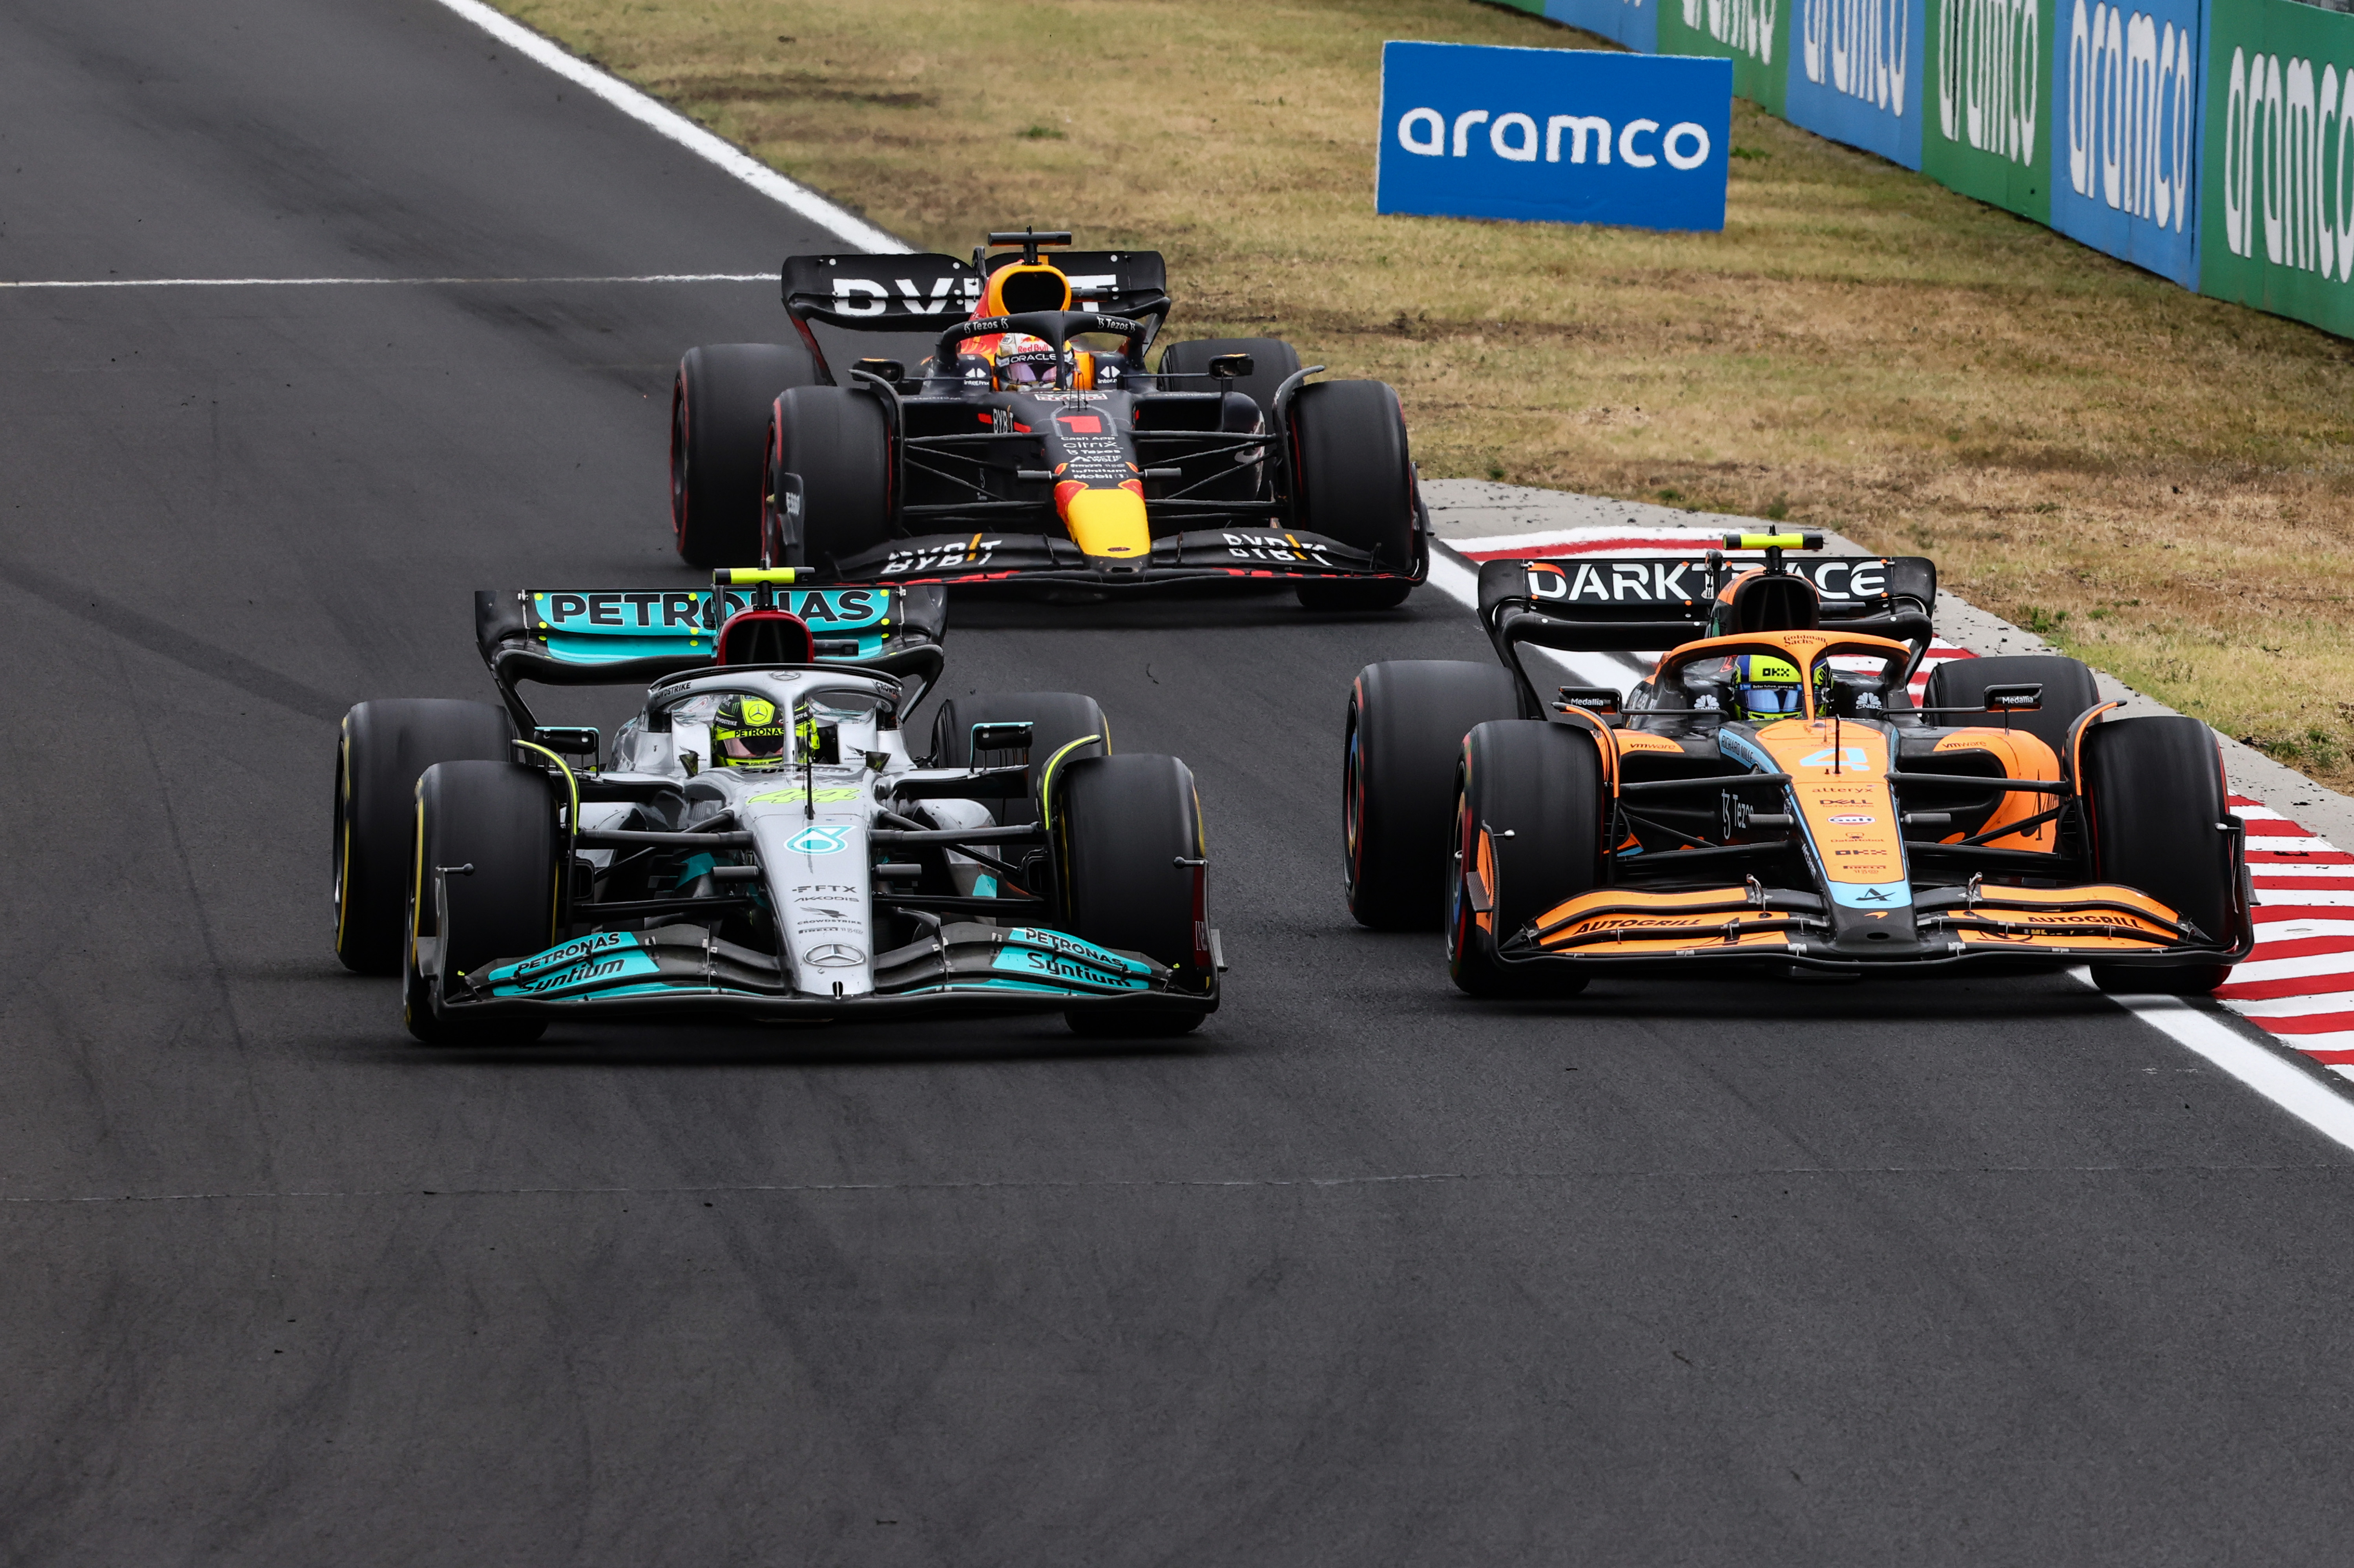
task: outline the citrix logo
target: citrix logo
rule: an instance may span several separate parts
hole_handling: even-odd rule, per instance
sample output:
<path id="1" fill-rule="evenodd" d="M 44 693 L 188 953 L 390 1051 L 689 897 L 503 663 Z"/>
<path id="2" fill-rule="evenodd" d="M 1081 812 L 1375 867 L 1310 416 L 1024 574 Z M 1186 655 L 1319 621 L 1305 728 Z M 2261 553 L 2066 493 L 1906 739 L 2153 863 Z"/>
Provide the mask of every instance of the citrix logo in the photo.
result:
<path id="1" fill-rule="evenodd" d="M 1535 163 L 1542 144 L 1543 162 L 1561 163 L 1565 132 L 1571 164 L 1585 164 L 1591 147 L 1598 164 L 1612 163 L 1613 126 L 1604 116 L 1557 114 L 1547 116 L 1542 137 L 1534 116 L 1516 111 L 1494 116 L 1486 109 L 1465 111 L 1454 116 L 1450 138 L 1447 120 L 1436 109 L 1422 106 L 1404 112 L 1395 127 L 1399 145 L 1407 153 L 1428 157 L 1471 155 L 1470 132 L 1474 127 L 1487 123 L 1489 149 L 1500 159 L 1512 163 Z M 1662 132 L 1658 121 L 1640 117 L 1625 122 L 1615 133 L 1619 163 L 1633 168 L 1652 168 L 1663 158 L 1674 170 L 1688 171 L 1705 164 L 1713 146 L 1707 130 L 1694 122 L 1680 122 Z M 1656 155 L 1638 144 L 1638 138 L 1658 136 Z"/>

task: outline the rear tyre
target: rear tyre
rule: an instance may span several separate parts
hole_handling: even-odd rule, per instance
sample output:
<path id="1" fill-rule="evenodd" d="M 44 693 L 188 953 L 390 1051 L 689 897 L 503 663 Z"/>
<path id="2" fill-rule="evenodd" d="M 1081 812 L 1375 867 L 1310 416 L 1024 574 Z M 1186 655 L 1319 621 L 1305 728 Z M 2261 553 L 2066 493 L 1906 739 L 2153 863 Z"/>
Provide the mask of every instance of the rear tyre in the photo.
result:
<path id="1" fill-rule="evenodd" d="M 450 1022 L 436 1017 L 431 1003 L 440 975 L 463 976 L 493 962 L 532 957 L 554 944 L 558 909 L 558 834 L 556 808 L 546 773 L 514 763 L 470 761 L 441 764 L 428 770 L 418 784 L 414 872 L 408 905 L 410 939 L 404 993 L 405 1022 L 412 1036 L 429 1044 L 519 1044 L 539 1037 L 546 1024 L 493 1019 Z M 420 969 L 417 938 L 439 939 L 439 954 L 430 975 Z"/>
<path id="2" fill-rule="evenodd" d="M 1987 687 L 1999 684 L 2040 683 L 2042 687 L 2041 710 L 2009 716 L 2009 726 L 2035 735 L 2052 749 L 2065 769 L 2069 734 L 2076 718 L 2101 701 L 2090 667 L 2074 659 L 2052 655 L 2019 655 L 1952 660 L 1933 669 L 1925 688 L 1922 706 L 1982 709 Z M 2006 721 L 1996 715 L 1976 722 L 1967 714 L 1936 715 L 1926 722 L 1949 726 L 1983 722 L 2000 727 Z"/>
<path id="3" fill-rule="evenodd" d="M 770 409 L 779 395 L 789 387 L 813 386 L 821 381 L 816 363 L 805 344 L 719 344 L 688 350 L 674 379 L 671 447 L 671 499 L 675 547 L 683 559 L 698 567 L 752 565 L 758 556 Z"/>
<path id="4" fill-rule="evenodd" d="M 886 416 L 877 397 L 869 391 L 832 387 L 804 387 L 789 391 L 775 401 L 769 435 L 769 482 L 763 489 L 759 545 L 762 561 L 771 566 L 822 567 L 864 553 L 885 543 L 892 532 L 891 462 Z M 785 521 L 772 499 L 779 493 L 774 477 L 787 472 L 800 476 L 803 499 L 800 540 L 786 538 Z"/>
<path id="5" fill-rule="evenodd" d="M 1378 929 L 1436 929 L 1446 910 L 1451 849 L 1450 828 L 1456 766 L 1465 735 L 1483 722 L 1522 716 L 1511 673 L 1500 666 L 1446 661 L 1392 661 L 1366 666 L 1352 686 L 1346 717 L 1343 789 L 1344 875 L 1350 912 L 1363 925 Z"/>
<path id="6" fill-rule="evenodd" d="M 2185 715 L 2153 715 L 2095 723 L 2084 735 L 2082 787 L 2089 813 L 2094 876 L 2144 892 L 2172 907 L 2218 944 L 2229 945 L 2245 919 L 2227 831 L 2218 827 L 2229 809 L 2217 746 L 2206 725 Z M 2208 993 L 2225 981 L 2232 966 L 2209 963 L 2160 968 L 2094 964 L 2090 967 L 2094 984 L 2104 991 L 2189 995 Z"/>
<path id="7" fill-rule="evenodd" d="M 1169 344 L 1158 364 L 1161 374 L 1187 376 L 1169 388 L 1173 391 L 1211 391 L 1225 387 L 1250 397 L 1260 408 L 1266 427 L 1272 429 L 1275 397 L 1283 383 L 1302 367 L 1297 350 L 1279 339 L 1246 337 L 1196 340 Z M 1215 356 L 1236 353 L 1249 355 L 1255 363 L 1252 374 L 1224 384 L 1208 377 L 1209 361 Z"/>
<path id="8" fill-rule="evenodd" d="M 1456 849 L 1446 930 L 1450 978 L 1467 993 L 1483 997 L 1575 994 L 1587 984 L 1583 973 L 1502 963 L 1496 948 L 1543 912 L 1601 885 L 1604 793 L 1600 757 L 1593 739 L 1581 730 L 1540 720 L 1482 723 L 1465 738 L 1458 765 L 1454 829 Z M 1470 898 L 1470 875 L 1478 870 L 1493 903 L 1484 925 Z"/>
<path id="9" fill-rule="evenodd" d="M 415 785 L 424 770 L 440 761 L 510 759 L 514 726 L 504 710 L 488 704 L 435 698 L 364 702 L 350 709 L 343 720 L 337 750 L 332 852 L 335 950 L 342 963 L 357 973 L 389 975 L 398 971 L 403 949 Z"/>
<path id="10" fill-rule="evenodd" d="M 1021 758 L 1013 754 L 975 754 L 970 742 L 974 725 L 1026 722 L 1033 726 L 1033 740 L 1027 758 L 1032 771 L 1029 798 L 997 802 L 997 819 L 1007 825 L 1036 821 L 1041 777 L 1045 765 L 1068 745 L 1092 736 L 1101 739 L 1071 751 L 1065 763 L 1110 754 L 1110 728 L 1099 705 L 1093 697 L 1073 693 L 1042 692 L 1009 694 L 987 693 L 943 700 L 935 715 L 931 767 L 1008 766 Z"/>
<path id="11" fill-rule="evenodd" d="M 1384 571 L 1404 574 L 1413 567 L 1416 517 L 1414 479 L 1404 418 L 1394 389 L 1371 379 L 1310 383 L 1297 389 L 1288 409 L 1294 522 L 1299 529 L 1372 554 Z M 1353 582 L 1303 583 L 1297 590 L 1304 607 L 1329 609 L 1388 609 L 1403 601 L 1413 585 L 1392 581 Z"/>
<path id="12" fill-rule="evenodd" d="M 1180 987 L 1207 993 L 1214 980 L 1207 931 L 1206 864 L 1205 843 L 1193 775 L 1181 760 L 1168 756 L 1129 755 L 1065 762 L 1055 779 L 1053 824 L 1062 928 L 1100 947 L 1148 956 L 1171 968 Z M 1174 1036 L 1196 1029 L 1203 1015 L 1197 1010 L 1136 1006 L 1108 1012 L 1074 1008 L 1065 1015 L 1074 1032 L 1092 1037 Z"/>

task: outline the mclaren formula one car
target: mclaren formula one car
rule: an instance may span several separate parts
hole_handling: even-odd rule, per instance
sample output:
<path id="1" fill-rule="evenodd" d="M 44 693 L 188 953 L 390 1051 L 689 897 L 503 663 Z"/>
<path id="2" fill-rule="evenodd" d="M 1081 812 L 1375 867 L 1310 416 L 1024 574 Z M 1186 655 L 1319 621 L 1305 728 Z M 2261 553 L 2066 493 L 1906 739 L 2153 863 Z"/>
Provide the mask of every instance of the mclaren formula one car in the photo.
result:
<path id="1" fill-rule="evenodd" d="M 1395 392 L 1377 380 L 1311 380 L 1290 346 L 1267 338 L 1172 344 L 1148 373 L 1147 357 L 1171 305 L 1161 256 L 1150 252 L 1040 252 L 1069 234 L 994 233 L 969 263 L 946 255 L 791 257 L 782 267 L 783 301 L 799 342 L 700 346 L 684 355 L 674 387 L 671 461 L 673 524 L 679 554 L 696 566 L 796 566 L 824 583 L 1030 583 L 1095 591 L 1287 581 L 1310 608 L 1379 609 L 1398 604 L 1426 573 L 1428 527 Z M 926 334 L 931 354 L 915 367 L 872 357 L 837 369 L 822 352 L 811 323 L 864 332 Z"/>
<path id="2" fill-rule="evenodd" d="M 902 722 L 941 673 L 941 588 L 801 589 L 788 570 L 719 572 L 710 591 L 529 590 L 477 595 L 477 632 L 500 702 L 383 700 L 355 705 L 342 723 L 334 803 L 335 950 L 351 969 L 402 975 L 408 1028 L 429 1043 L 528 1040 L 554 1019 L 812 1021 L 1059 1010 L 1080 1033 L 1163 1034 L 1189 1031 L 1218 1004 L 1218 938 L 1208 924 L 1204 832 L 1191 773 L 1173 757 L 1110 753 L 1108 726 L 1091 698 L 1050 693 L 956 698 L 939 705 L 927 758 L 913 757 Z M 643 686 L 643 705 L 605 745 L 597 729 L 540 724 L 519 694 L 523 684 Z"/>
<path id="3" fill-rule="evenodd" d="M 1479 572 L 1479 612 L 1501 664 L 1389 662 L 1362 671 L 1348 704 L 1344 805 L 1347 888 L 1352 913 L 1369 927 L 1443 926 L 1452 978 L 1473 994 L 1576 991 L 1595 973 L 1791 965 L 1872 976 L 1951 966 L 2088 967 L 2105 990 L 2211 991 L 2254 943 L 2242 822 L 2230 812 L 2214 736 L 2188 716 L 2115 717 L 2080 662 L 2052 657 L 1977 658 L 1939 664 L 1916 705 L 1908 683 L 1928 646 L 1936 577 L 1927 559 L 1787 555 L 1822 547 L 1819 535 L 1726 535 L 1725 548 L 1763 551 L 1763 564 L 1729 565 L 1726 556 L 1489 561 Z M 1587 653 L 1672 648 L 1632 690 L 1566 685 L 1543 702 L 1532 650 Z"/>

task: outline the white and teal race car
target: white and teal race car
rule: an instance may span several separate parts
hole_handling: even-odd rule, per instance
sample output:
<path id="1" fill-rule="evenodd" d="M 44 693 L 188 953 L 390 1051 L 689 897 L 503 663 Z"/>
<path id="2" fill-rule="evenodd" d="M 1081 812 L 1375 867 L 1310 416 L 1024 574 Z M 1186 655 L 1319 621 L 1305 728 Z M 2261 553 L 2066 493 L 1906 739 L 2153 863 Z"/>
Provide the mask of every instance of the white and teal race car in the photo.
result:
<path id="1" fill-rule="evenodd" d="M 357 705 L 342 723 L 334 801 L 335 950 L 353 969 L 402 975 L 406 1022 L 419 1039 L 448 1044 L 528 1041 L 555 1019 L 812 1022 L 919 1014 L 1060 1011 L 1080 1033 L 1179 1034 L 1216 1009 L 1222 960 L 1208 915 L 1204 836 L 1192 773 L 1174 757 L 1115 754 L 1095 700 L 1070 693 L 990 694 L 943 701 L 920 758 L 902 726 L 943 668 L 941 588 L 794 589 L 792 569 L 720 571 L 711 590 L 478 593 L 477 638 L 502 701 L 389 700 Z M 540 724 L 518 692 L 525 684 L 646 686 L 643 707 L 614 733 Z"/>

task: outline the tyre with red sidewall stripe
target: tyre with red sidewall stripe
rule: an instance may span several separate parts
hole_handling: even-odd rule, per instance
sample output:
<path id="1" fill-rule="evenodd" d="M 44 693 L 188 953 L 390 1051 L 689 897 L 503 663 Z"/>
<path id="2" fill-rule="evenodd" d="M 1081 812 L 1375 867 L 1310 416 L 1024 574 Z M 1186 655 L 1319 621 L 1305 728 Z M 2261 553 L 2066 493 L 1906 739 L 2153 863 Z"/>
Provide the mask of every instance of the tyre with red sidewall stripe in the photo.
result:
<path id="1" fill-rule="evenodd" d="M 1458 763 L 1447 942 L 1450 977 L 1467 993 L 1485 997 L 1574 994 L 1585 987 L 1585 974 L 1544 964 L 1507 965 L 1498 957 L 1497 947 L 1552 907 L 1602 885 L 1605 801 L 1601 759 L 1594 740 L 1583 730 L 1543 721 L 1512 720 L 1480 724 L 1466 736 Z"/>
<path id="2" fill-rule="evenodd" d="M 820 370 L 805 344 L 795 343 L 700 345 L 686 352 L 674 379 L 670 455 L 671 503 L 675 549 L 684 560 L 698 567 L 749 566 L 758 561 L 770 412 L 777 397 L 787 388 L 819 385 Z"/>
<path id="3" fill-rule="evenodd" d="M 1352 685 L 1345 720 L 1342 815 L 1345 890 L 1351 913 L 1360 924 L 1377 929 L 1437 929 L 1447 898 L 1455 772 L 1464 736 L 1481 722 L 1523 717 L 1515 681 L 1501 665 L 1454 661 L 1390 661 L 1365 666 Z"/>

